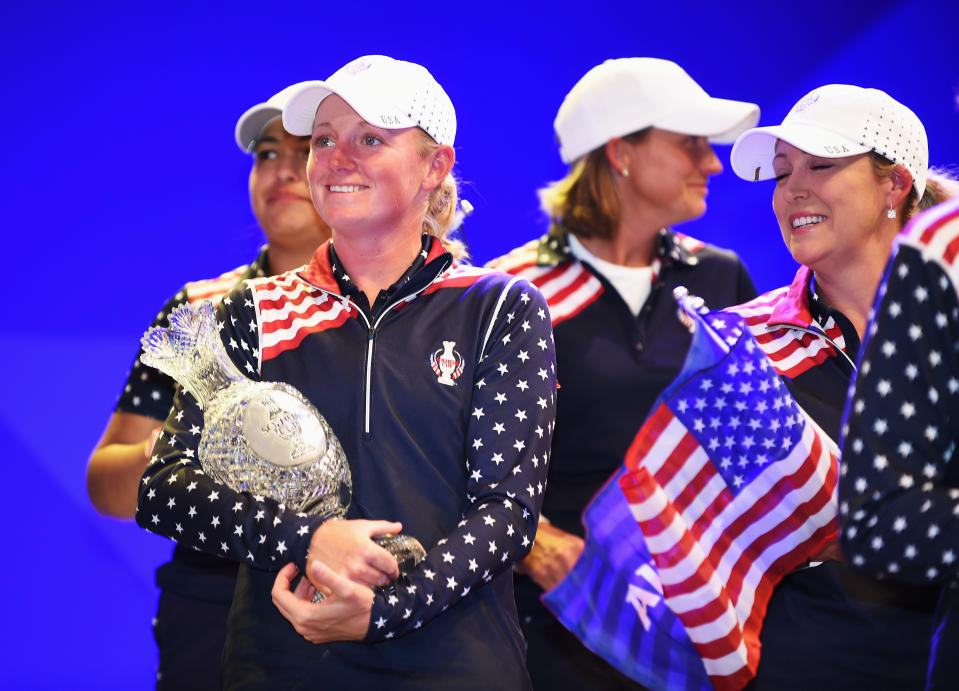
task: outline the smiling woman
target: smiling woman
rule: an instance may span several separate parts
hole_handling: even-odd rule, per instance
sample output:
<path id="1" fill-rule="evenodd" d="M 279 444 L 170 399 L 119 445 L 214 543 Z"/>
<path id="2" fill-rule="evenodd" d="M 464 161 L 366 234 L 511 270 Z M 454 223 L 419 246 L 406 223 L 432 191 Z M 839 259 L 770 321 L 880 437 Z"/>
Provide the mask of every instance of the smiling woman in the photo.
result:
<path id="1" fill-rule="evenodd" d="M 893 238 L 901 226 L 888 214 L 888 209 L 902 204 L 899 195 L 889 196 L 896 191 L 907 190 L 911 187 L 903 176 L 904 168 L 894 167 L 888 175 L 877 176 L 868 153 L 834 159 L 811 155 L 780 139 L 775 146 L 776 155 L 773 160 L 776 184 L 773 196 L 773 205 L 786 245 L 798 263 L 814 267 L 823 281 L 859 265 L 871 276 L 875 273 L 872 265 L 884 263 Z"/>
<path id="2" fill-rule="evenodd" d="M 415 127 L 398 130 L 381 128 L 369 124 L 341 97 L 332 93 L 319 104 L 312 133 L 312 145 L 307 170 L 317 209 L 335 231 L 335 242 L 339 253 L 354 251 L 383 260 L 384 254 L 393 253 L 402 257 L 401 264 L 410 254 L 411 247 L 418 246 L 430 193 L 439 187 L 452 168 L 454 156 L 452 147 L 442 145 L 423 154 L 420 143 L 423 132 Z"/>
<path id="3" fill-rule="evenodd" d="M 838 440 L 842 413 L 868 314 L 894 239 L 908 217 L 942 199 L 941 181 L 927 172 L 928 152 L 925 129 L 913 112 L 881 91 L 847 85 L 828 85 L 812 91 L 797 103 L 779 126 L 754 128 L 739 136 L 732 153 L 732 167 L 746 180 L 775 179 L 773 206 L 785 244 L 801 266 L 792 284 L 731 309 L 740 313 L 801 406 L 834 440 Z M 923 688 L 936 590 L 904 587 L 858 574 L 846 565 L 834 541 L 820 554 L 808 554 L 809 566 L 786 576 L 775 589 L 763 621 L 760 658 L 754 689 L 837 689 Z"/>
<path id="4" fill-rule="evenodd" d="M 447 94 L 423 67 L 382 56 L 369 56 L 353 61 L 326 80 L 297 84 L 282 116 L 290 134 L 311 137 L 307 174 L 315 207 L 332 228 L 332 237 L 303 269 L 238 285 L 218 307 L 222 341 L 239 369 L 256 379 L 285 382 L 299 389 L 326 418 L 346 453 L 353 481 L 353 500 L 345 521 L 295 513 L 270 498 L 235 491 L 205 475 L 197 457 L 204 417 L 189 395 L 178 398 L 144 479 L 137 516 L 144 527 L 241 563 L 223 659 L 225 688 L 476 689 L 530 689 L 513 597 L 511 566 L 530 550 L 539 511 L 553 424 L 555 365 L 545 300 L 527 281 L 457 262 L 463 247 L 447 238 L 457 199 L 451 170 L 457 118 Z M 418 539 L 428 551 L 423 561 L 400 575 L 396 559 L 372 538 L 401 531 Z M 326 597 L 314 604 L 317 589 Z"/>

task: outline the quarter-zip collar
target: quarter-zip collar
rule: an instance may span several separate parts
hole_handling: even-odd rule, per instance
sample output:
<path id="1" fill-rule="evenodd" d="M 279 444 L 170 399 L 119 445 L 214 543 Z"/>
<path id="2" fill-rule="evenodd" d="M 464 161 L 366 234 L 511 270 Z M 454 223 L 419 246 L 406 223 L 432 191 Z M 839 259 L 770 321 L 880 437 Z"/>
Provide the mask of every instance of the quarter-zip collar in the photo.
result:
<path id="1" fill-rule="evenodd" d="M 297 273 L 301 278 L 311 284 L 325 291 L 336 294 L 340 293 L 339 284 L 333 274 L 330 258 L 332 241 L 328 240 L 317 248 L 308 265 Z"/>
<path id="2" fill-rule="evenodd" d="M 813 272 L 807 266 L 801 266 L 787 292 L 786 296 L 775 305 L 769 320 L 770 326 L 781 325 L 791 325 L 799 327 L 808 327 L 814 322 L 810 311 L 808 290 Z"/>
<path id="3" fill-rule="evenodd" d="M 652 264 L 654 276 L 658 274 L 663 263 L 672 263 L 690 266 L 698 264 L 698 259 L 695 254 L 681 244 L 675 232 L 668 228 L 664 228 L 659 231 L 656 242 L 656 250 Z M 542 237 L 537 248 L 537 265 L 543 267 L 558 265 L 576 259 L 570 248 L 567 233 L 549 233 Z"/>
<path id="4" fill-rule="evenodd" d="M 328 292 L 347 298 L 364 312 L 370 322 L 383 308 L 418 292 L 427 286 L 452 263 L 452 257 L 437 238 L 423 233 L 421 249 L 407 270 L 389 287 L 379 293 L 372 307 L 368 303 L 366 296 L 353 282 L 336 254 L 332 240 L 319 246 L 308 266 L 298 275 L 309 283 Z"/>
<path id="5" fill-rule="evenodd" d="M 767 323 L 768 328 L 783 327 L 791 327 L 815 334 L 829 341 L 848 363 L 853 371 L 859 347 L 859 338 L 852 324 L 844 314 L 828 305 L 817 296 L 815 284 L 815 276 L 809 267 L 801 266 L 783 299 L 776 304 Z M 843 337 L 838 341 L 827 333 L 827 327 L 831 318 Z"/>
<path id="6" fill-rule="evenodd" d="M 372 416 L 373 374 L 377 332 L 391 310 L 398 309 L 405 302 L 424 292 L 435 279 L 452 264 L 452 255 L 445 250 L 438 238 L 423 234 L 421 250 L 403 275 L 387 289 L 379 293 L 371 309 L 364 293 L 358 289 L 337 257 L 331 241 L 319 247 L 310 263 L 299 276 L 304 280 L 352 305 L 357 312 L 358 321 L 365 323 L 367 334 L 364 364 L 363 392 L 363 440 L 372 439 Z"/>

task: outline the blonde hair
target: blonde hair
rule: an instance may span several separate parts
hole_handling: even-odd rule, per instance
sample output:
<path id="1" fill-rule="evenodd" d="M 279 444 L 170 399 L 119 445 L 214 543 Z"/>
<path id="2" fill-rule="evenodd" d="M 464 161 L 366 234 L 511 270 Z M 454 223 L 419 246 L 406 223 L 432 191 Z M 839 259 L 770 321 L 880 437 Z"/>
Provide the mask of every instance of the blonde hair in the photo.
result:
<path id="1" fill-rule="evenodd" d="M 465 244 L 460 240 L 454 237 L 451 228 L 454 221 L 458 199 L 458 183 L 452 171 L 435 190 L 431 192 L 428 198 L 426 213 L 423 221 L 422 232 L 438 238 L 446 250 L 458 261 L 468 260 L 469 254 Z M 440 146 L 432 137 L 423 130 L 419 130 L 422 136 L 420 140 L 420 148 L 422 155 L 426 156 Z"/>
<path id="2" fill-rule="evenodd" d="M 959 196 L 959 181 L 953 171 L 937 167 L 928 169 L 925 193 L 917 204 L 916 213 L 923 211 L 944 201 Z"/>
<path id="3" fill-rule="evenodd" d="M 899 211 L 898 216 L 901 227 L 913 217 L 919 213 L 959 194 L 959 183 L 953 173 L 943 168 L 930 168 L 927 172 L 926 186 L 923 195 L 919 199 L 915 186 L 911 188 Z M 873 151 L 870 156 L 876 176 L 881 178 L 890 175 L 897 165 L 883 156 Z"/>
<path id="4" fill-rule="evenodd" d="M 601 146 L 576 160 L 565 177 L 560 180 L 548 184 L 537 191 L 541 208 L 550 219 L 549 234 L 560 235 L 567 231 L 578 237 L 613 238 L 620 220 L 621 207 L 614 180 L 614 171 L 605 151 L 605 147 Z M 647 128 L 622 137 L 631 144 L 642 140 L 651 128 Z"/>

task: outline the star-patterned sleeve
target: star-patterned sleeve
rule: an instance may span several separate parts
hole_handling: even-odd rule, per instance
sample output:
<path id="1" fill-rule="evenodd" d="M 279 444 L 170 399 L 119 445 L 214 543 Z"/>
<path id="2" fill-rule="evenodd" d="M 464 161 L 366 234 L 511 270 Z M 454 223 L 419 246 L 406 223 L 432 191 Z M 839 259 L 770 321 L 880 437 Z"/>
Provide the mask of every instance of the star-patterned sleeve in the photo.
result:
<path id="1" fill-rule="evenodd" d="M 868 331 L 858 375 L 850 395 L 843 437 L 840 495 L 841 543 L 851 565 L 876 575 L 917 583 L 954 582 L 959 574 L 959 489 L 944 482 L 954 452 L 959 426 L 959 309 L 955 286 L 938 262 L 922 256 L 916 248 L 903 244 L 888 268 Z"/>
<path id="2" fill-rule="evenodd" d="M 523 279 L 514 280 L 503 292 L 503 300 L 492 327 L 472 384 L 473 394 L 464 452 L 468 475 L 466 508 L 456 528 L 444 537 L 415 569 L 400 577 L 390 589 L 376 593 L 366 640 L 378 641 L 405 634 L 421 626 L 524 557 L 532 545 L 545 487 L 549 450 L 555 415 L 556 384 L 554 347 L 548 309 L 539 291 Z"/>
<path id="3" fill-rule="evenodd" d="M 233 490 L 205 474 L 197 458 L 200 439 L 204 424 L 202 411 L 189 393 L 181 391 L 175 397 L 173 407 L 158 439 L 141 483 L 136 516 L 137 523 L 148 530 L 203 551 L 265 569 L 277 569 L 293 559 L 303 570 L 311 534 L 323 519 L 293 511 L 271 498 Z M 258 327 L 252 296 L 243 283 L 223 298 L 216 313 L 222 341 L 237 367 L 253 379 L 259 378 Z"/>
<path id="4" fill-rule="evenodd" d="M 162 421 L 166 418 L 172 405 L 176 389 L 175 382 L 167 375 L 142 363 L 139 358 L 143 353 L 142 347 L 133 363 L 124 388 L 117 402 L 116 411 L 139 414 Z M 168 317 L 172 310 L 187 301 L 186 289 L 182 289 L 173 297 L 167 301 L 150 326 L 167 328 L 168 324 Z"/>

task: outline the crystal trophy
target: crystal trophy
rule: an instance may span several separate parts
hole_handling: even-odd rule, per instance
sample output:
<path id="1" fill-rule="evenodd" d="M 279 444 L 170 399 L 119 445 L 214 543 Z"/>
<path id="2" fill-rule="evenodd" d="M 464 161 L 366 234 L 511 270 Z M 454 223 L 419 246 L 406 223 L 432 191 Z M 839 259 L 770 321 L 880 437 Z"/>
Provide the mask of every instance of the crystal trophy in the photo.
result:
<path id="1" fill-rule="evenodd" d="M 169 328 L 153 327 L 142 336 L 142 362 L 168 375 L 194 397 L 205 417 L 197 457 L 208 475 L 235 490 L 272 497 L 294 510 L 331 518 L 345 518 L 351 498 L 352 482 L 347 458 L 331 427 L 317 410 L 296 388 L 281 382 L 253 381 L 242 374 L 228 355 L 219 336 L 211 302 L 179 305 L 169 316 Z M 396 558 L 401 572 L 408 571 L 426 555 L 417 539 L 403 534 L 373 538 Z"/>

